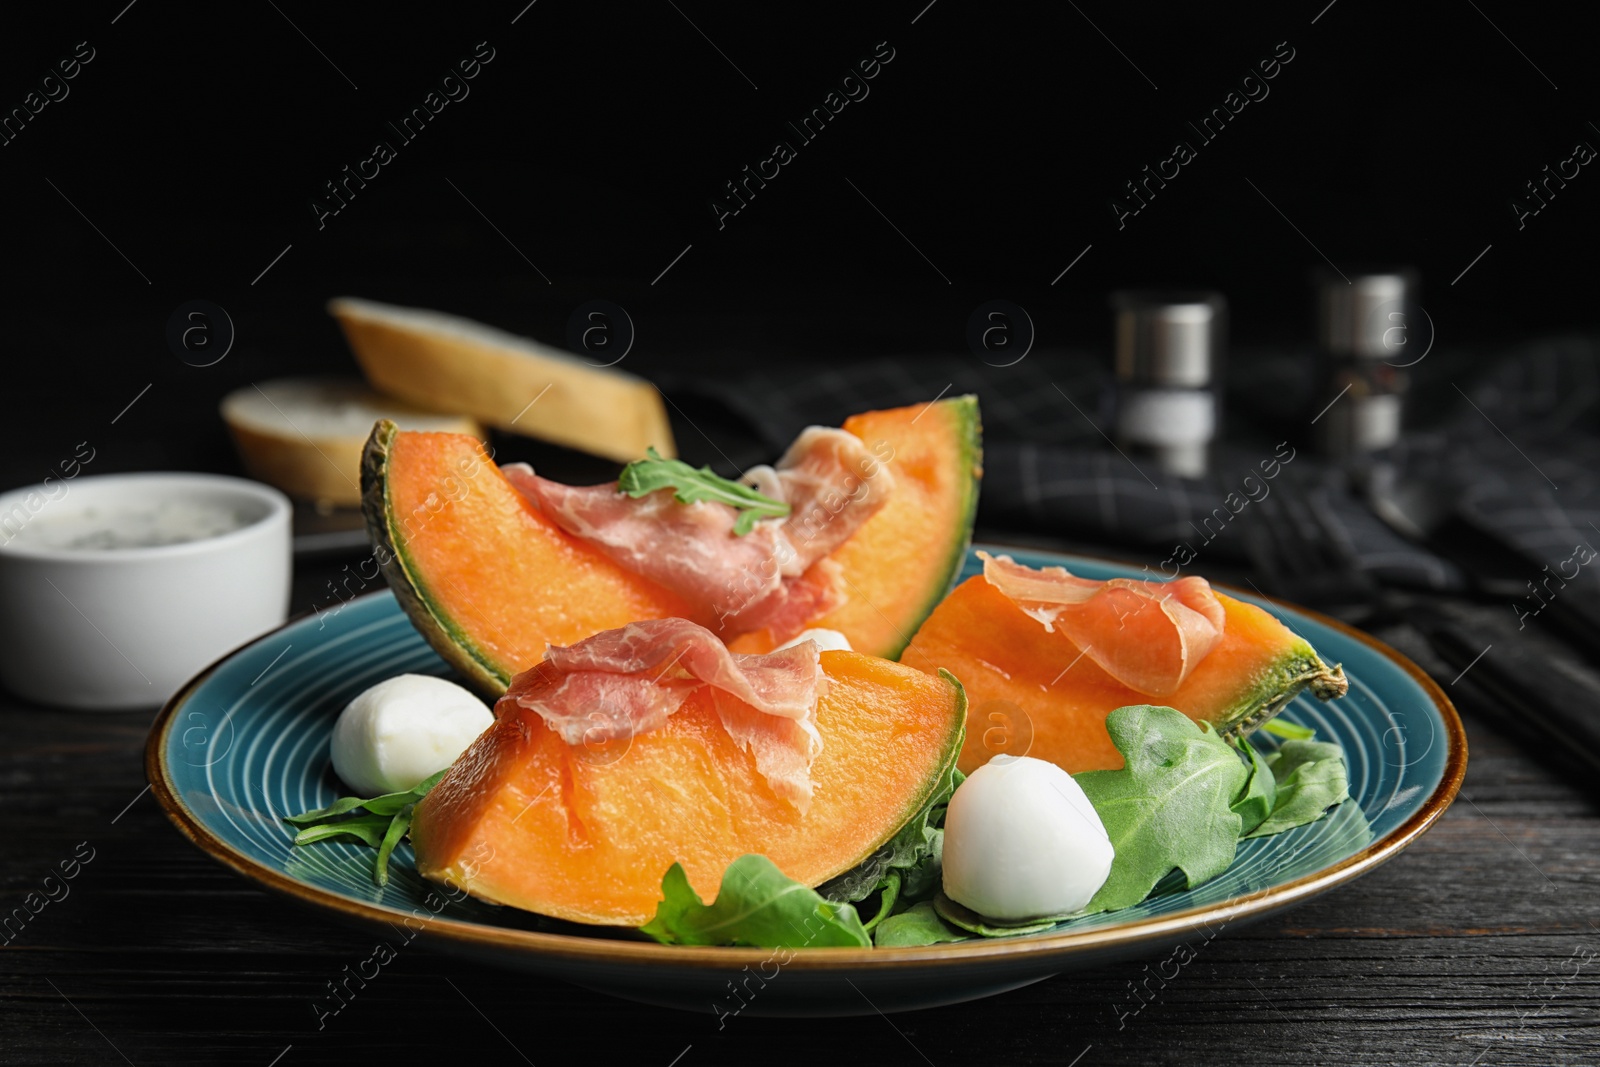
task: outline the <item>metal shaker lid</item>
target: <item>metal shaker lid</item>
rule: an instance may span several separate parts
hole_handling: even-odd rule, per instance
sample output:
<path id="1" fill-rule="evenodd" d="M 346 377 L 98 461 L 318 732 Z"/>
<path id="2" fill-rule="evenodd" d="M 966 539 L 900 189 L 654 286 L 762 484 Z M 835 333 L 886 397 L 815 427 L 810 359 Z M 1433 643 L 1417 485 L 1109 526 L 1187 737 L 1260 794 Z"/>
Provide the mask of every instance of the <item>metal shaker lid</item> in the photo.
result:
<path id="1" fill-rule="evenodd" d="M 1110 297 L 1115 317 L 1115 367 L 1118 380 L 1126 384 L 1193 388 L 1209 386 L 1219 359 L 1226 302 L 1220 294 L 1207 292 L 1120 291 Z"/>
<path id="2" fill-rule="evenodd" d="M 1394 324 L 1385 312 L 1390 310 L 1403 316 L 1396 321 L 1403 322 L 1408 300 L 1415 286 L 1413 273 L 1406 269 L 1359 272 L 1347 278 L 1325 273 L 1319 276 L 1319 342 L 1324 350 L 1334 355 L 1370 359 L 1382 359 L 1393 355 L 1393 349 L 1385 345 L 1385 333 Z"/>

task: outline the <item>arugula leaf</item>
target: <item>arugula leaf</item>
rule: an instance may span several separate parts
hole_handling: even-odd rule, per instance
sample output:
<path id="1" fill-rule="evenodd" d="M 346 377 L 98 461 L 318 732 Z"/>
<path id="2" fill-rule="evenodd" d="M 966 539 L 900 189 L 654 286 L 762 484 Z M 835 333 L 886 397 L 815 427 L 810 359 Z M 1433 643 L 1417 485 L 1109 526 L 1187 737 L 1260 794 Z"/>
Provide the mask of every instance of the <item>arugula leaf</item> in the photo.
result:
<path id="1" fill-rule="evenodd" d="M 932 900 L 917 903 L 909 908 L 882 921 L 873 934 L 876 947 L 910 947 L 965 940 L 968 935 L 945 922 L 936 911 Z"/>
<path id="2" fill-rule="evenodd" d="M 943 836 L 942 823 L 951 796 L 965 778 L 952 761 L 944 770 L 927 802 L 893 837 L 859 865 L 819 887 L 819 891 L 826 899 L 843 902 L 858 902 L 885 888 L 891 873 L 898 872 L 898 892 L 913 900 L 925 899 L 939 883 Z"/>
<path id="3" fill-rule="evenodd" d="M 792 511 L 789 504 L 764 496 L 748 486 L 717 476 L 708 466 L 697 469 L 680 460 L 664 458 L 651 446 L 645 459 L 632 462 L 623 469 L 618 480 L 618 491 L 635 499 L 663 489 L 676 489 L 674 499 L 685 504 L 706 501 L 723 503 L 741 510 L 733 530 L 738 537 L 748 534 L 757 520 L 787 516 Z"/>
<path id="4" fill-rule="evenodd" d="M 863 928 L 870 933 L 876 926 L 895 913 L 895 908 L 901 904 L 900 897 L 902 878 L 899 870 L 893 868 L 885 875 L 879 896 L 879 903 L 877 913 L 863 923 Z"/>
<path id="5" fill-rule="evenodd" d="M 378 854 L 374 862 L 374 876 L 377 883 L 381 886 L 386 884 L 388 876 L 388 863 L 394 849 L 402 838 L 409 830 L 416 804 L 409 804 L 394 816 L 380 843 Z"/>
<path id="6" fill-rule="evenodd" d="M 345 797 L 324 808 L 296 815 L 284 816 L 282 821 L 300 828 L 291 843 L 297 847 L 342 836 L 354 837 L 379 852 L 374 862 L 373 877 L 376 885 L 387 885 L 389 861 L 393 851 L 409 830 L 416 804 L 449 772 L 447 768 L 429 777 L 411 789 L 370 798 Z M 364 809 L 365 814 L 354 814 Z"/>
<path id="7" fill-rule="evenodd" d="M 942 856 L 944 831 L 941 826 L 934 831 L 925 854 L 913 865 L 903 870 L 899 897 L 908 903 L 930 899 L 942 884 Z M 943 815 L 942 808 L 938 817 L 942 823 Z"/>
<path id="8" fill-rule="evenodd" d="M 944 921 L 955 927 L 983 937 L 1005 937 L 1042 932 L 1051 929 L 1064 920 L 1090 914 L 1088 910 L 1026 920 L 1015 923 L 1004 923 L 981 915 L 947 897 L 942 891 L 932 901 L 935 911 Z"/>
<path id="9" fill-rule="evenodd" d="M 1273 767 L 1276 776 L 1281 782 L 1304 764 L 1329 760 L 1343 761 L 1343 750 L 1336 742 L 1308 740 L 1287 740 L 1274 752 L 1266 755 L 1266 762 Z"/>
<path id="10" fill-rule="evenodd" d="M 1231 742 L 1244 756 L 1249 764 L 1249 776 L 1243 791 L 1231 804 L 1232 810 L 1241 817 L 1241 834 L 1247 836 L 1265 821 L 1271 813 L 1276 800 L 1277 786 L 1276 779 L 1269 765 L 1245 737 L 1238 737 Z"/>
<path id="11" fill-rule="evenodd" d="M 1337 743 L 1308 740 L 1287 740 L 1274 752 L 1264 758 L 1275 779 L 1276 795 L 1270 814 L 1244 836 L 1251 837 L 1266 836 L 1319 820 L 1332 807 L 1348 799 L 1348 774 L 1341 747 Z"/>
<path id="12" fill-rule="evenodd" d="M 293 845 L 304 845 L 345 835 L 356 838 L 370 847 L 378 848 L 392 820 L 386 816 L 360 816 L 338 822 L 305 828 L 296 833 Z"/>
<path id="13" fill-rule="evenodd" d="M 1235 750 L 1207 724 L 1198 725 L 1175 709 L 1138 704 L 1112 711 L 1106 720 L 1107 731 L 1126 762 L 1122 770 L 1088 772 L 1075 776 L 1099 815 L 1116 851 L 1109 876 L 1086 909 L 1089 913 L 1124 908 L 1141 902 L 1170 870 L 1180 869 L 1188 886 L 1193 887 L 1225 871 L 1234 858 L 1242 820 L 1230 807 L 1246 784 L 1248 773 Z"/>
<path id="14" fill-rule="evenodd" d="M 739 945 L 776 948 L 823 947 L 870 947 L 871 941 L 852 904 L 828 901 L 812 889 L 785 876 L 767 857 L 753 853 L 736 858 L 725 870 L 715 902 L 705 905 L 690 885 L 681 864 L 674 863 L 662 879 L 663 898 L 654 917 L 639 930 L 664 944 L 697 945 Z"/>
<path id="15" fill-rule="evenodd" d="M 448 772 L 447 767 L 409 790 L 387 794 L 368 799 L 353 797 L 340 798 L 327 807 L 300 814 L 283 817 L 283 821 L 300 826 L 313 825 L 339 815 L 346 814 L 360 807 L 375 815 L 394 815 L 408 803 L 412 803 L 428 792 Z"/>
<path id="16" fill-rule="evenodd" d="M 1314 737 L 1315 732 L 1312 728 L 1289 722 L 1280 718 L 1274 718 L 1269 720 L 1260 727 L 1263 732 L 1285 739 L 1308 740 Z"/>

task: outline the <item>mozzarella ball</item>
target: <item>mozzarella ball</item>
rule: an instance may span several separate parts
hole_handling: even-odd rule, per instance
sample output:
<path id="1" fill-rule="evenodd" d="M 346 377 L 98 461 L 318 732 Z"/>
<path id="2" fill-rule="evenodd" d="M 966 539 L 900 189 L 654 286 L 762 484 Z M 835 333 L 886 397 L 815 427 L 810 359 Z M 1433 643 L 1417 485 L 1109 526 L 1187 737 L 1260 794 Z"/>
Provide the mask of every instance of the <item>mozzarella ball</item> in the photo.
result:
<path id="1" fill-rule="evenodd" d="M 793 638 L 777 647 L 774 651 L 794 646 L 804 641 L 811 640 L 817 644 L 819 651 L 854 651 L 848 639 L 842 632 L 823 628 L 805 629 Z"/>
<path id="2" fill-rule="evenodd" d="M 361 693 L 343 709 L 334 727 L 330 750 L 336 774 L 356 795 L 367 797 L 407 790 L 451 764 L 494 721 L 491 712 L 475 695 L 458 685 L 438 677 L 406 674 L 384 680 Z"/>
<path id="3" fill-rule="evenodd" d="M 1083 909 L 1109 876 L 1114 850 L 1101 821 L 1081 787 L 1057 765 L 1035 758 L 997 755 L 959 785 L 947 807 L 943 848 L 943 888 L 947 897 L 984 917 L 1010 922 L 1067 914 Z"/>

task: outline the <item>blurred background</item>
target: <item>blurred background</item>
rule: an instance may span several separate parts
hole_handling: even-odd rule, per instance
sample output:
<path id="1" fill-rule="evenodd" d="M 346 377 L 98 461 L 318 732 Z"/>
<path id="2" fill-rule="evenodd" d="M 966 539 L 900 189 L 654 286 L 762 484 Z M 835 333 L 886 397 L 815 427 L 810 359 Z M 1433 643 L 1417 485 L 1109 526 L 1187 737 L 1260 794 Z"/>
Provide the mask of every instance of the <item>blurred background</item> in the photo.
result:
<path id="1" fill-rule="evenodd" d="M 598 299 L 625 310 L 635 336 L 620 367 L 662 387 L 682 455 L 729 472 L 772 457 L 800 425 L 955 390 L 982 396 L 990 449 L 979 534 L 1161 564 L 1264 458 L 1295 456 L 1271 503 L 1254 502 L 1193 567 L 1325 608 L 1368 627 L 1445 625 L 1418 612 L 1480 606 L 1479 627 L 1526 629 L 1534 582 L 1591 536 L 1596 383 L 1590 243 L 1600 210 L 1587 16 L 1448 3 L 1132 7 L 976 8 L 953 1 L 759 8 L 669 2 L 618 9 L 562 2 L 311 7 L 280 0 L 239 7 L 118 0 L 11 13 L 0 43 L 5 143 L 0 148 L 11 349 L 0 485 L 26 485 L 87 440 L 97 473 L 154 468 L 240 471 L 217 405 L 228 391 L 285 375 L 356 377 L 358 370 L 325 301 L 341 294 L 445 310 L 562 347 L 577 308 Z M 1168 342 L 1129 342 L 1125 381 L 1116 383 L 1112 292 L 1176 287 L 1220 297 L 1199 357 L 1215 415 L 1201 467 L 1173 466 L 1118 423 Z M 1382 313 L 1379 348 L 1356 354 L 1319 315 L 1317 278 L 1354 292 L 1369 267 L 1410 270 L 1398 321 Z M 497 452 L 571 481 L 614 477 L 616 462 L 498 432 Z M 233 336 L 225 356 L 204 366 L 168 338 L 177 309 L 199 299 L 224 312 Z M 1318 439 L 1365 395 L 1391 396 L 1400 420 L 1356 447 Z M 1594 581 L 1584 571 L 1562 632 L 1568 650 L 1594 655 Z M 476 59 L 419 133 L 403 137 L 395 125 Z M 1372 330 L 1381 298 L 1345 310 L 1346 333 Z M 393 152 L 367 179 L 347 181 L 381 141 Z M 824 129 L 804 137 L 794 126 L 832 102 Z M 1455 631 L 1464 665 L 1490 638 Z M 303 581 L 294 608 L 310 608 L 318 583 Z"/>

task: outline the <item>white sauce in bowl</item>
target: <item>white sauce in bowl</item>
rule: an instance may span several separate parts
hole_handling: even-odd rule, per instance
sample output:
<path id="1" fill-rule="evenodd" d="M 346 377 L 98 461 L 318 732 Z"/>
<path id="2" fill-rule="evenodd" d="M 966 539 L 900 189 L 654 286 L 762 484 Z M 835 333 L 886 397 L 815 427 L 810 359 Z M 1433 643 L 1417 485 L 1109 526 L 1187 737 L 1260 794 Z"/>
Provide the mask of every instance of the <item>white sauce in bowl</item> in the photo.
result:
<path id="1" fill-rule="evenodd" d="M 150 499 L 146 501 L 74 506 L 66 501 L 44 508 L 5 542 L 38 549 L 96 551 L 139 549 L 187 543 L 216 537 L 245 527 L 262 517 L 252 508 L 193 498 Z"/>

